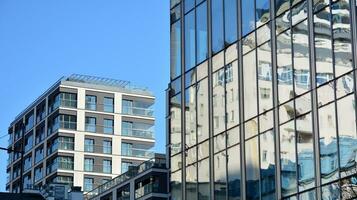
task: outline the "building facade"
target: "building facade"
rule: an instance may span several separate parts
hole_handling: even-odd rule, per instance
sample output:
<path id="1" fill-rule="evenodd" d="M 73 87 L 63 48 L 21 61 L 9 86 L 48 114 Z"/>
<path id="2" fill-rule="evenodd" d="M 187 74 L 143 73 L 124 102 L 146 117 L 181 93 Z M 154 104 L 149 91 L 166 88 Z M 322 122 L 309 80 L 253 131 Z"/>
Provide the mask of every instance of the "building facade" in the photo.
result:
<path id="1" fill-rule="evenodd" d="M 153 106 L 155 98 L 151 92 L 145 88 L 133 87 L 130 82 L 82 75 L 72 75 L 67 77 L 63 77 L 16 117 L 9 127 L 9 149 L 13 149 L 8 158 L 7 172 L 8 176 L 6 188 L 9 192 L 18 192 L 23 189 L 39 188 L 50 183 L 65 183 L 71 186 L 79 186 L 86 192 L 127 171 L 130 165 L 136 165 L 153 157 L 154 153 L 150 149 L 155 144 Z"/>
<path id="2" fill-rule="evenodd" d="M 168 173 L 166 163 L 166 159 L 164 154 L 155 154 L 155 157 L 136 166 L 131 166 L 127 172 L 102 185 L 87 193 L 84 198 L 86 200 L 169 200 Z"/>
<path id="3" fill-rule="evenodd" d="M 268 199 L 357 199 L 357 162 L 356 103 L 356 61 L 357 55 L 356 0 L 171 0 L 171 64 L 170 83 L 167 92 L 167 154 L 170 162 L 170 190 L 172 199 L 226 199 L 245 199 L 249 200 Z"/>

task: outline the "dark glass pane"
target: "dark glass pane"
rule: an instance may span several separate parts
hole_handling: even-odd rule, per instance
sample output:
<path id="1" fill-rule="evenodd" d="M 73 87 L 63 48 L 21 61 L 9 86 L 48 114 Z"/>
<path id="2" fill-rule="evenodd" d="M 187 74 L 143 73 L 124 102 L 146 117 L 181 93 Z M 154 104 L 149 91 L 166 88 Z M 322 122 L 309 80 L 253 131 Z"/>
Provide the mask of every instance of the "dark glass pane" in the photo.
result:
<path id="1" fill-rule="evenodd" d="M 259 168 L 259 160 L 258 141 L 258 137 L 256 137 L 251 139 L 246 142 L 245 146 L 246 172 L 246 198 L 252 200 L 258 200 L 260 192 L 259 187 L 259 176 L 260 172 Z"/>
<path id="2" fill-rule="evenodd" d="M 173 200 L 181 200 L 182 198 L 182 184 L 181 171 L 177 171 L 177 172 L 171 174 L 170 180 L 171 198 Z"/>
<path id="3" fill-rule="evenodd" d="M 276 15 L 279 15 L 290 8 L 290 0 L 275 0 L 276 10 Z"/>
<path id="4" fill-rule="evenodd" d="M 239 200 L 240 198 L 240 186 L 241 180 L 240 161 L 240 149 L 239 145 L 237 145 L 227 150 L 228 157 L 227 161 L 228 175 L 228 199 L 231 200 Z"/>
<path id="5" fill-rule="evenodd" d="M 184 69 L 187 71 L 193 67 L 195 66 L 195 53 L 196 49 L 195 44 L 195 13 L 196 12 L 192 11 L 186 15 L 185 18 L 185 63 L 186 68 Z"/>
<path id="6" fill-rule="evenodd" d="M 237 0 L 224 0 L 225 16 L 225 41 L 226 45 L 230 44 L 237 40 Z"/>
<path id="7" fill-rule="evenodd" d="M 170 59 L 171 63 L 171 79 L 173 79 L 179 75 L 181 74 L 181 25 L 180 21 L 178 21 L 172 25 L 171 26 L 171 49 L 170 47 L 171 53 Z"/>
<path id="8" fill-rule="evenodd" d="M 209 159 L 206 159 L 199 162 L 198 163 L 198 199 L 201 200 L 209 200 L 210 198 L 210 177 L 210 168 Z"/>
<path id="9" fill-rule="evenodd" d="M 223 0 L 213 0 L 211 1 L 212 7 L 211 6 L 212 14 L 212 49 L 213 53 L 216 53 L 223 49 L 224 45 L 223 25 Z"/>
<path id="10" fill-rule="evenodd" d="M 320 199 L 325 200 L 339 200 L 340 198 L 340 190 L 338 182 L 334 183 L 333 183 L 323 186 L 321 190 L 322 190 L 322 195 L 321 193 L 322 198 Z"/>
<path id="11" fill-rule="evenodd" d="M 224 152 L 223 152 L 216 154 L 214 157 L 214 181 L 215 199 L 218 200 L 225 200 L 226 198 L 226 186 L 227 188 L 226 177 L 226 153 Z"/>
<path id="12" fill-rule="evenodd" d="M 253 30 L 254 30 L 255 26 L 255 14 L 254 1 L 252 0 L 242 0 L 242 35 L 244 36 L 246 35 Z"/>
<path id="13" fill-rule="evenodd" d="M 186 13 L 192 9 L 195 5 L 195 0 L 184 0 L 184 3 L 185 7 L 184 5 L 185 13 Z"/>
<path id="14" fill-rule="evenodd" d="M 180 19 L 181 15 L 181 7 L 180 5 L 178 6 L 174 7 L 176 8 L 171 9 L 170 14 L 170 23 L 172 23 L 179 19 Z"/>
<path id="15" fill-rule="evenodd" d="M 206 2 L 197 7 L 196 9 L 197 25 L 196 29 L 197 39 L 197 63 L 201 63 L 202 61 L 206 60 L 208 56 L 207 45 L 207 4 Z"/>
<path id="16" fill-rule="evenodd" d="M 261 186 L 262 200 L 268 200 L 275 199 L 275 168 L 276 170 L 275 163 L 275 140 L 274 133 L 272 130 L 260 135 L 260 164 Z"/>
<path id="17" fill-rule="evenodd" d="M 197 199 L 197 169 L 195 163 L 194 165 L 190 165 L 190 166 L 186 168 L 186 199 L 195 200 Z"/>

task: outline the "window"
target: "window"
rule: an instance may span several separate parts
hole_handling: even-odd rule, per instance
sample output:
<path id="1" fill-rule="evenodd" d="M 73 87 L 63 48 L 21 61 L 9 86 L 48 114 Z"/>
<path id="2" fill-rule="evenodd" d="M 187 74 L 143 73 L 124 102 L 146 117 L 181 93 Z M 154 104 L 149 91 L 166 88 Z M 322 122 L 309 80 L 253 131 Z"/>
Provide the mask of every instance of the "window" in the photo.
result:
<path id="1" fill-rule="evenodd" d="M 111 154 L 112 152 L 112 143 L 113 142 L 109 141 L 104 140 L 103 143 L 103 153 L 107 154 Z"/>
<path id="2" fill-rule="evenodd" d="M 178 21 L 171 25 L 171 43 L 170 54 L 171 52 L 170 61 L 170 68 L 171 79 L 173 79 L 180 75 L 181 71 L 181 23 L 182 22 Z"/>
<path id="3" fill-rule="evenodd" d="M 66 129 L 76 130 L 76 116 L 70 115 L 59 115 L 60 125 L 61 128 Z"/>
<path id="4" fill-rule="evenodd" d="M 25 122 L 25 126 L 26 132 L 30 130 L 34 125 L 34 116 L 33 112 L 27 116 L 26 117 Z"/>
<path id="5" fill-rule="evenodd" d="M 58 168 L 60 169 L 69 170 L 73 170 L 74 166 L 74 158 L 72 157 L 64 156 L 61 156 L 57 157 Z"/>
<path id="6" fill-rule="evenodd" d="M 240 159 L 240 154 L 236 152 L 240 152 L 240 149 L 239 144 L 228 149 L 227 150 L 228 157 L 227 160 L 227 166 L 228 172 L 227 170 L 228 176 L 228 195 L 229 199 L 239 199 L 240 195 L 240 183 L 241 179 L 240 164 L 241 160 Z"/>
<path id="7" fill-rule="evenodd" d="M 58 140 L 59 145 L 59 149 L 66 150 L 74 150 L 74 138 L 72 137 L 59 137 Z"/>
<path id="8" fill-rule="evenodd" d="M 224 0 L 225 18 L 225 43 L 227 44 L 231 44 L 237 40 L 237 0 Z"/>
<path id="9" fill-rule="evenodd" d="M 242 19 L 242 31 L 243 37 L 245 36 L 252 31 L 255 27 L 255 15 L 254 0 L 242 0 L 242 15 L 241 13 Z"/>
<path id="10" fill-rule="evenodd" d="M 111 173 L 111 160 L 103 160 L 103 173 Z"/>
<path id="11" fill-rule="evenodd" d="M 30 156 L 27 157 L 23 160 L 25 160 L 24 163 L 24 170 L 26 170 L 30 168 L 31 168 L 32 164 L 32 157 Z"/>
<path id="12" fill-rule="evenodd" d="M 76 108 L 77 106 L 77 95 L 72 93 L 60 93 L 60 98 L 61 106 L 66 107 Z"/>
<path id="13" fill-rule="evenodd" d="M 124 162 L 124 160 L 121 164 L 121 172 L 122 174 L 128 171 L 130 166 L 133 166 L 133 163 L 129 162 Z"/>
<path id="14" fill-rule="evenodd" d="M 211 5 L 212 13 L 212 49 L 213 53 L 217 53 L 218 52 L 224 47 L 223 22 L 223 0 L 212 0 L 212 7 Z"/>
<path id="15" fill-rule="evenodd" d="M 196 28 L 196 33 L 197 51 L 197 63 L 201 63 L 202 61 L 206 60 L 208 56 L 207 47 L 207 4 L 205 1 L 204 3 L 197 7 L 196 10 L 196 19 L 197 23 Z"/>
<path id="16" fill-rule="evenodd" d="M 86 152 L 94 152 L 94 139 L 85 139 L 84 150 Z"/>
<path id="17" fill-rule="evenodd" d="M 84 190 L 85 192 L 89 192 L 89 191 L 93 190 L 94 179 L 92 178 L 84 178 Z"/>
<path id="18" fill-rule="evenodd" d="M 104 97 L 104 106 L 103 108 L 104 112 L 108 112 L 113 113 L 114 111 L 114 99 L 109 97 Z"/>
<path id="19" fill-rule="evenodd" d="M 194 10 L 189 13 L 185 15 L 185 66 L 185 71 L 187 71 L 193 67 L 195 66 L 196 62 L 195 54 L 196 50 L 195 39 L 195 12 Z"/>
<path id="20" fill-rule="evenodd" d="M 89 110 L 96 110 L 97 99 L 96 96 L 88 95 L 86 95 L 86 109 Z"/>
<path id="21" fill-rule="evenodd" d="M 35 155 L 35 163 L 37 163 L 43 159 L 44 157 L 44 151 L 42 146 L 40 147 L 37 149 L 36 148 Z"/>
<path id="22" fill-rule="evenodd" d="M 43 169 L 42 171 L 43 167 L 42 166 L 35 168 L 35 172 L 34 170 L 35 176 L 35 182 L 39 180 L 43 177 Z"/>
<path id="23" fill-rule="evenodd" d="M 114 120 L 110 119 L 104 119 L 104 130 L 103 130 L 105 134 L 113 134 L 114 130 L 113 132 Z"/>
<path id="24" fill-rule="evenodd" d="M 94 160 L 94 159 L 89 158 L 85 158 L 84 163 L 84 171 L 91 172 L 93 172 Z"/>
<path id="25" fill-rule="evenodd" d="M 32 148 L 33 144 L 33 137 L 32 132 L 31 130 L 31 134 L 25 138 L 25 152 L 27 152 Z"/>
<path id="26" fill-rule="evenodd" d="M 96 132 L 96 118 L 94 117 L 86 117 L 85 120 L 85 131 L 90 132 Z"/>

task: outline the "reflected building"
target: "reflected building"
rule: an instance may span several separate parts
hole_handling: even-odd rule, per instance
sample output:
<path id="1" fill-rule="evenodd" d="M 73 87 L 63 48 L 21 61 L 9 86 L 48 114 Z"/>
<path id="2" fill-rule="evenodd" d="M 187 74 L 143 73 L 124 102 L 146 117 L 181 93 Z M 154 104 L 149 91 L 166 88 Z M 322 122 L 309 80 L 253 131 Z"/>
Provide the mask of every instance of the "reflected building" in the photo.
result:
<path id="1" fill-rule="evenodd" d="M 356 0 L 171 0 L 171 64 L 170 83 L 167 92 L 167 132 L 167 152 L 170 162 L 170 181 L 171 199 L 179 200 L 184 199 L 250 199 L 350 199 L 357 198 L 357 177 L 356 154 L 357 150 L 355 72 L 357 31 L 356 26 Z"/>

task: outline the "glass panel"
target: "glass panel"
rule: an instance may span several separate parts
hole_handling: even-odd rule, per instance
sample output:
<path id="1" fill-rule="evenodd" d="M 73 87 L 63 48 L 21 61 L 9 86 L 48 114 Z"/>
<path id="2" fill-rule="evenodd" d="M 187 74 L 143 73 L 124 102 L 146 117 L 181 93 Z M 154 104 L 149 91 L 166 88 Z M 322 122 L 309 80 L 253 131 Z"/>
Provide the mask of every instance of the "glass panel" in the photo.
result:
<path id="1" fill-rule="evenodd" d="M 321 175 L 322 183 L 326 183 L 334 180 L 338 178 L 338 159 L 337 150 L 336 129 L 335 106 L 332 102 L 331 104 L 325 106 L 319 109 L 319 125 L 320 147 L 320 153 L 321 171 Z"/>
<path id="2" fill-rule="evenodd" d="M 227 157 L 228 179 L 228 199 L 231 200 L 239 200 L 240 198 L 240 186 L 241 180 L 240 161 L 240 149 L 239 145 L 237 145 L 233 147 L 228 149 L 227 151 L 228 159 Z"/>
<path id="3" fill-rule="evenodd" d="M 272 94 L 273 96 L 272 83 L 272 72 L 271 55 L 271 51 L 270 42 L 258 47 L 257 51 L 258 63 L 257 62 L 258 68 L 258 91 L 259 109 L 259 113 L 262 113 L 266 111 L 271 109 L 273 106 L 273 99 Z"/>
<path id="4" fill-rule="evenodd" d="M 294 51 L 293 55 L 294 65 L 294 75 L 295 89 L 295 93 L 298 95 L 303 93 L 310 89 L 310 76 L 309 53 L 309 49 L 307 24 L 307 20 L 304 21 L 297 25 L 293 28 L 293 47 Z"/>
<path id="5" fill-rule="evenodd" d="M 259 176 L 260 172 L 259 163 L 259 159 L 258 140 L 258 136 L 247 141 L 246 142 L 245 152 L 246 166 L 246 198 L 252 200 L 258 200 L 259 198 L 260 191 L 259 184 Z"/>
<path id="6" fill-rule="evenodd" d="M 228 129 L 238 124 L 239 122 L 239 100 L 238 79 L 238 63 L 239 62 L 235 61 L 234 62 L 227 65 L 226 66 L 225 72 L 226 86 L 226 93 L 227 123 L 227 127 Z"/>
<path id="7" fill-rule="evenodd" d="M 274 132 L 271 130 L 272 131 L 268 131 L 260 136 L 260 165 L 261 187 L 261 191 L 262 195 L 261 199 L 264 200 L 268 200 L 275 199 L 275 168 L 276 170 L 275 163 L 275 142 Z"/>
<path id="8" fill-rule="evenodd" d="M 317 96 L 318 101 L 318 105 L 321 106 L 322 106 L 334 100 L 335 96 L 334 90 L 335 88 L 335 83 L 333 82 L 330 83 L 322 86 L 317 89 L 317 93 L 318 97 Z"/>
<path id="9" fill-rule="evenodd" d="M 287 196 L 297 192 L 297 175 L 296 162 L 296 158 L 295 143 L 296 145 L 295 134 L 294 121 L 290 121 L 290 122 L 280 126 L 280 154 L 281 170 L 282 194 L 283 196 Z"/>
<path id="10" fill-rule="evenodd" d="M 354 77 L 353 73 L 349 73 L 337 79 L 336 88 L 336 98 L 339 98 L 351 93 L 354 91 Z"/>
<path id="11" fill-rule="evenodd" d="M 171 45 L 170 52 L 170 69 L 171 79 L 173 79 L 177 77 L 177 76 L 181 74 L 181 23 L 182 22 L 178 21 L 172 25 L 171 26 L 171 37 L 170 47 Z"/>
<path id="12" fill-rule="evenodd" d="M 266 22 L 270 19 L 270 12 L 269 14 L 270 6 L 270 0 L 256 0 L 256 27 L 258 27 Z"/>
<path id="13" fill-rule="evenodd" d="M 225 12 L 224 10 L 225 16 L 225 44 L 227 45 L 232 43 L 236 41 L 237 39 L 237 0 L 224 0 L 224 6 Z"/>
<path id="14" fill-rule="evenodd" d="M 195 5 L 195 0 L 184 0 L 184 3 L 185 7 L 184 5 L 185 10 L 185 14 L 186 13 L 192 9 Z"/>
<path id="15" fill-rule="evenodd" d="M 171 173 L 170 180 L 171 198 L 173 200 L 181 200 L 182 198 L 182 182 L 181 171 L 178 171 L 174 173 Z"/>
<path id="16" fill-rule="evenodd" d="M 181 151 L 181 93 L 180 93 L 172 98 L 171 97 L 170 104 L 170 141 L 171 155 Z"/>
<path id="17" fill-rule="evenodd" d="M 195 86 L 192 86 L 185 90 L 185 113 L 186 131 L 186 135 L 185 133 L 186 141 L 186 145 L 190 147 L 191 146 L 196 144 L 196 94 L 196 90 Z"/>
<path id="18" fill-rule="evenodd" d="M 253 118 L 255 119 L 252 119 L 248 121 L 244 124 L 245 138 L 246 139 L 247 139 L 258 134 L 258 118 Z"/>
<path id="19" fill-rule="evenodd" d="M 185 68 L 186 66 L 185 71 L 187 71 L 193 67 L 194 67 L 196 63 L 195 54 L 196 49 L 195 44 L 195 13 L 196 12 L 192 11 L 186 15 L 185 16 Z"/>
<path id="20" fill-rule="evenodd" d="M 257 115 L 257 94 L 256 77 L 257 73 L 256 72 L 256 61 L 255 63 L 256 56 L 255 51 L 252 51 L 244 56 L 243 59 L 243 65 L 244 97 L 244 120 L 246 120 L 251 118 Z"/>
<path id="21" fill-rule="evenodd" d="M 310 190 L 312 191 L 308 191 L 303 193 L 299 195 L 299 199 L 310 200 L 315 200 L 316 198 L 316 194 L 315 190 Z"/>
<path id="22" fill-rule="evenodd" d="M 214 137 L 214 153 L 218 152 L 226 148 L 226 134 L 224 133 L 221 134 Z"/>
<path id="23" fill-rule="evenodd" d="M 206 159 L 199 162 L 198 163 L 198 169 L 201 169 L 199 170 L 198 171 L 198 199 L 201 200 L 201 199 L 205 200 L 209 200 L 210 198 L 210 176 L 210 171 L 209 159 Z"/>
<path id="24" fill-rule="evenodd" d="M 312 126 L 312 118 L 311 113 L 304 116 L 302 116 L 296 119 L 296 128 L 297 146 L 298 168 L 298 178 L 299 192 L 304 190 L 309 189 L 315 186 L 315 176 L 314 172 L 315 167 L 314 160 L 313 133 Z"/>
<path id="25" fill-rule="evenodd" d="M 208 138 L 209 135 L 208 130 L 208 119 L 209 115 L 208 108 L 208 82 L 206 77 L 204 80 L 200 81 L 197 85 L 197 132 L 198 142 L 204 141 L 204 140 Z"/>
<path id="26" fill-rule="evenodd" d="M 212 80 L 213 86 L 212 84 L 213 90 L 213 97 L 212 95 L 213 101 L 213 116 L 214 134 L 217 134 L 225 130 L 225 114 L 226 116 L 225 109 L 225 72 L 224 67 L 213 74 L 213 82 Z"/>
<path id="27" fill-rule="evenodd" d="M 213 0 L 211 1 L 212 17 L 212 49 L 213 53 L 216 53 L 223 49 L 224 45 L 223 25 L 223 0 Z"/>
<path id="28" fill-rule="evenodd" d="M 242 0 L 242 36 L 244 36 L 248 34 L 250 32 L 255 29 L 255 14 L 254 1 L 252 0 Z"/>
<path id="29" fill-rule="evenodd" d="M 275 0 L 276 10 L 276 15 L 280 15 L 280 14 L 289 9 L 290 5 L 290 0 Z"/>
<path id="30" fill-rule="evenodd" d="M 343 74 L 351 70 L 352 70 L 352 53 L 351 36 L 350 23 L 349 0 L 342 0 L 332 5 L 332 16 L 333 38 L 334 55 L 335 63 L 335 75 L 338 76 Z"/>
<path id="31" fill-rule="evenodd" d="M 197 171 L 196 164 L 192 165 L 190 165 L 190 166 L 186 168 L 186 198 L 192 200 L 190 199 L 194 200 L 197 199 Z"/>
<path id="32" fill-rule="evenodd" d="M 207 3 L 205 2 L 196 8 L 196 16 L 197 24 L 196 31 L 197 37 L 196 35 L 197 47 L 197 63 L 201 63 L 202 61 L 206 60 L 208 56 L 207 45 Z"/>
<path id="33" fill-rule="evenodd" d="M 292 16 L 291 17 L 292 24 L 293 26 L 298 23 L 307 18 L 307 1 L 305 1 L 301 3 L 292 8 L 291 13 Z M 293 0 L 296 2 L 302 0 Z"/>
<path id="34" fill-rule="evenodd" d="M 292 98 L 293 98 L 294 95 L 292 81 L 293 83 L 292 59 L 291 40 L 291 36 L 290 31 L 286 31 L 278 36 L 277 39 L 277 73 L 278 85 L 279 103 L 282 103 Z"/>
<path id="35" fill-rule="evenodd" d="M 337 112 L 338 126 L 339 142 L 340 164 L 340 168 L 341 176 L 344 177 L 352 174 L 356 172 L 356 157 L 355 152 L 357 152 L 357 142 L 356 127 L 355 104 L 355 100 L 354 95 L 350 95 L 346 97 L 337 101 Z"/>
<path id="36" fill-rule="evenodd" d="M 214 187 L 215 199 L 218 200 L 225 200 L 226 198 L 226 189 L 227 185 L 226 180 L 227 179 L 226 174 L 226 153 L 224 152 L 223 152 L 216 154 L 214 157 Z"/>
<path id="37" fill-rule="evenodd" d="M 322 200 L 339 200 L 340 198 L 340 191 L 339 184 L 337 183 L 332 183 L 322 187 Z"/>

